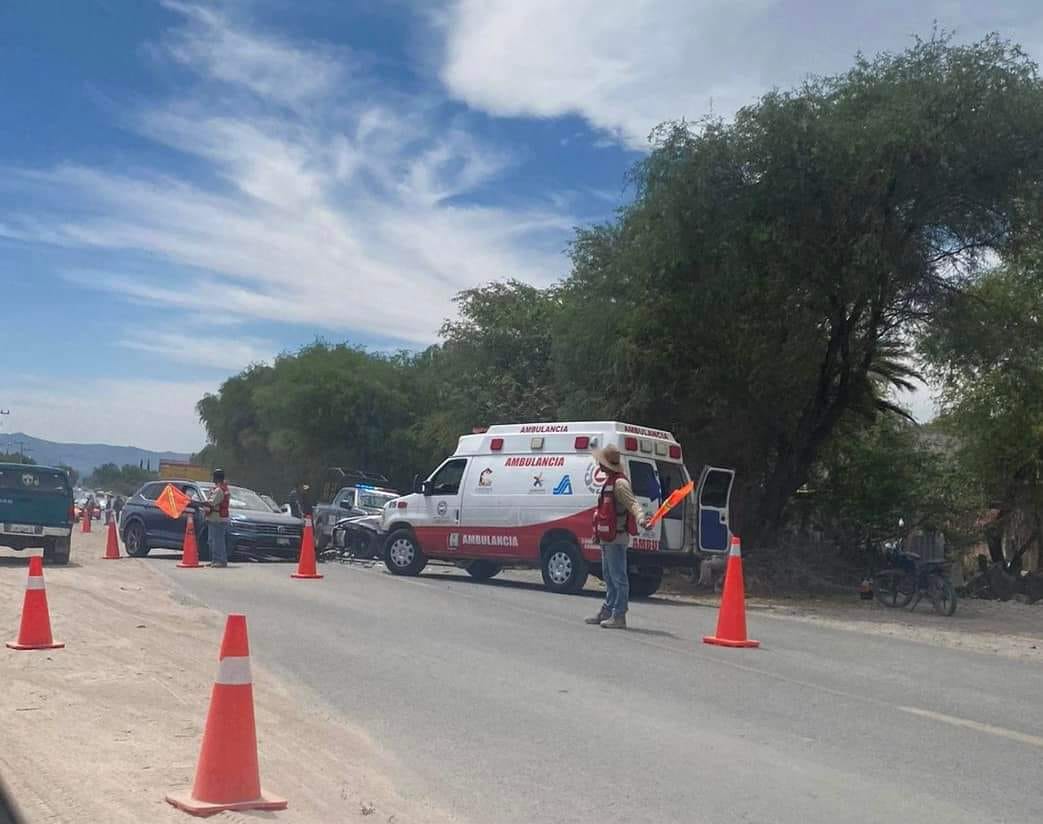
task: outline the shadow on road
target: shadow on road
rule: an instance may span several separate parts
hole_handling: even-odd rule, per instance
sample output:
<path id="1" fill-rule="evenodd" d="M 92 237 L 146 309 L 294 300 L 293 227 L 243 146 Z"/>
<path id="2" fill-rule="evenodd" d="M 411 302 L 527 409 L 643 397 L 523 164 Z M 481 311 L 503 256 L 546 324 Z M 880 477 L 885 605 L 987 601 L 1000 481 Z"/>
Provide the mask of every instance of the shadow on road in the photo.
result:
<path id="1" fill-rule="evenodd" d="M 0 568 L 27 568 L 29 564 L 29 559 L 32 555 L 41 553 L 30 553 L 28 554 L 13 556 L 0 556 Z M 77 568 L 81 565 L 73 561 L 63 565 L 49 565 L 45 563 L 45 569 L 49 571 L 60 570 L 64 568 Z"/>
<path id="2" fill-rule="evenodd" d="M 297 564 L 297 559 L 276 557 L 265 557 L 261 558 L 234 555 L 229 558 L 229 562 L 241 565 L 256 563 L 289 564 Z M 181 552 L 174 550 L 151 550 L 149 554 L 137 560 L 149 559 L 165 562 L 179 562 L 183 557 Z M 200 560 L 201 564 L 208 565 L 209 561 Z"/>
<path id="3" fill-rule="evenodd" d="M 628 625 L 626 632 L 629 634 L 634 634 L 661 637 L 665 637 L 678 640 L 678 636 L 671 632 L 644 628 Z"/>

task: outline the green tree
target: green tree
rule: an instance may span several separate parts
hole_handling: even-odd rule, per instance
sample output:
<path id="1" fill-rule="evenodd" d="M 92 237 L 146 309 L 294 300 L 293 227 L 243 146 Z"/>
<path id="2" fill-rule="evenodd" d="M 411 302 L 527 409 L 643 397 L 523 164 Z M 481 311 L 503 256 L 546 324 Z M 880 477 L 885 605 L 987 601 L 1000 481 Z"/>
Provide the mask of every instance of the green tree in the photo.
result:
<path id="1" fill-rule="evenodd" d="M 14 453 L 4 452 L 0 454 L 0 462 L 11 463 L 36 464 L 36 461 L 30 457 L 20 453 Z"/>
<path id="2" fill-rule="evenodd" d="M 1040 544 L 1043 527 L 1043 253 L 1037 252 L 1024 255 L 980 276 L 962 293 L 949 296 L 942 311 L 935 316 L 919 347 L 936 381 L 941 385 L 942 425 L 955 438 L 960 471 L 976 484 L 981 510 L 996 508 L 999 516 L 984 529 L 993 560 L 1017 566 L 1023 553 Z M 1004 557 L 1005 536 L 1018 540 L 1009 559 Z"/>
<path id="3" fill-rule="evenodd" d="M 280 355 L 272 366 L 253 366 L 223 383 L 218 394 L 205 396 L 197 406 L 211 442 L 200 456 L 209 464 L 222 465 L 231 478 L 279 496 L 304 479 L 316 485 L 326 466 L 343 466 L 393 475 L 401 485 L 411 477 L 411 439 L 409 433 L 417 415 L 416 389 L 410 378 L 412 359 L 407 356 L 387 356 L 368 353 L 357 347 L 318 342 L 295 353 Z"/>
<path id="4" fill-rule="evenodd" d="M 580 230 L 572 249 L 574 271 L 566 287 L 555 351 L 565 411 L 640 419 L 671 427 L 683 438 L 689 455 L 738 467 L 740 474 L 738 526 L 753 543 L 769 542 L 793 493 L 806 481 L 821 451 L 847 416 L 895 412 L 886 391 L 909 382 L 909 338 L 939 298 L 961 287 L 961 271 L 991 249 L 1007 254 L 1038 238 L 1043 158 L 1043 87 L 1035 65 L 1016 47 L 993 37 L 971 46 L 955 46 L 946 36 L 936 36 L 900 53 L 858 59 L 854 68 L 839 76 L 813 79 L 791 92 L 775 91 L 738 113 L 733 123 L 671 124 L 659 130 L 652 153 L 634 169 L 635 199 L 612 224 Z"/>
<path id="5" fill-rule="evenodd" d="M 850 557 L 864 556 L 867 562 L 885 541 L 901 539 L 915 529 L 941 529 L 951 543 L 959 543 L 963 525 L 961 518 L 970 508 L 965 501 L 966 490 L 954 468 L 948 441 L 932 427 L 922 427 L 892 416 L 881 416 L 867 428 L 849 420 L 837 429 L 832 440 L 822 451 L 809 480 L 810 505 L 815 518 Z"/>
<path id="6" fill-rule="evenodd" d="M 143 484 L 158 477 L 157 473 L 144 469 L 137 465 L 127 464 L 120 467 L 113 463 L 107 463 L 95 468 L 92 473 L 85 478 L 83 482 L 86 487 L 98 490 L 109 491 L 119 494 L 126 495 L 132 494 Z"/>
<path id="7" fill-rule="evenodd" d="M 459 317 L 445 322 L 441 330 L 440 375 L 444 388 L 442 401 L 467 428 L 508 420 L 547 420 L 558 414 L 560 404 L 558 386 L 552 365 L 552 324 L 562 309 L 557 288 L 543 290 L 515 281 L 507 281 L 464 291 L 455 299 L 459 309 Z"/>

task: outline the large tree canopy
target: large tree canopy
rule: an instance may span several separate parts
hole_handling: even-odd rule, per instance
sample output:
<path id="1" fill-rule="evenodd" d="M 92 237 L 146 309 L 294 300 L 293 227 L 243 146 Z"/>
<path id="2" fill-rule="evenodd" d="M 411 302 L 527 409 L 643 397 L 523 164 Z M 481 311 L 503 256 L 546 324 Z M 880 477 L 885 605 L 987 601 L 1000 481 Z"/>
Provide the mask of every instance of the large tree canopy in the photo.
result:
<path id="1" fill-rule="evenodd" d="M 575 268 L 567 287 L 567 310 L 556 341 L 568 408 L 579 410 L 603 398 L 613 414 L 673 425 L 689 445 L 689 454 L 737 465 L 745 481 L 742 528 L 748 537 L 767 539 L 843 416 L 891 409 L 887 389 L 909 380 L 907 345 L 918 321 L 928 316 L 939 296 L 961 285 L 963 271 L 987 252 L 1011 253 L 1038 238 L 1043 157 L 1043 88 L 1035 66 L 1017 49 L 994 38 L 965 48 L 940 37 L 918 43 L 905 53 L 860 60 L 847 74 L 809 81 L 796 91 L 771 93 L 738 114 L 734 123 L 665 126 L 652 153 L 635 170 L 636 199 L 613 224 L 581 230 L 573 248 Z M 588 334 L 595 317 L 601 334 Z"/>

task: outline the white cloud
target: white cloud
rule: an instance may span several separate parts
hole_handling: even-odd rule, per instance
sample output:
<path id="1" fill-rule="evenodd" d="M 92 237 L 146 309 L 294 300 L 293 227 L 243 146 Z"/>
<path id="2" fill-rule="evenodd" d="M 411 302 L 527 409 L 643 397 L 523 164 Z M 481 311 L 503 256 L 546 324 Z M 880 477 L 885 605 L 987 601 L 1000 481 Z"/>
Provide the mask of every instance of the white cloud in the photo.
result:
<path id="1" fill-rule="evenodd" d="M 104 442 L 150 449 L 188 452 L 197 451 L 205 444 L 205 436 L 194 407 L 204 394 L 218 390 L 218 381 L 170 381 L 103 376 L 99 366 L 99 373 L 76 382 L 72 391 L 68 385 L 26 376 L 8 376 L 5 396 L 12 409 L 7 431 L 22 431 L 45 439 L 69 442 Z"/>
<path id="2" fill-rule="evenodd" d="M 345 80 L 351 73 L 342 54 L 310 44 L 304 47 L 262 33 L 210 6 L 169 2 L 187 21 L 152 53 L 169 55 L 198 74 L 198 83 L 185 85 L 179 98 L 150 103 L 127 119 L 135 131 L 191 159 L 192 176 L 157 168 L 108 169 L 69 164 L 8 174 L 0 185 L 17 188 L 25 206 L 4 216 L 0 237 L 147 256 L 155 264 L 145 271 L 126 263 L 86 282 L 129 299 L 196 311 L 203 300 L 215 312 L 236 317 L 309 324 L 333 331 L 420 344 L 432 342 L 456 291 L 508 275 L 543 284 L 563 275 L 568 265 L 559 250 L 576 219 L 547 202 L 510 210 L 466 201 L 512 164 L 510 156 L 481 144 L 428 101 Z"/>
<path id="3" fill-rule="evenodd" d="M 167 41 L 165 51 L 181 63 L 192 68 L 200 68 L 212 78 L 234 85 L 246 87 L 259 96 L 292 105 L 330 93 L 337 84 L 346 81 L 345 56 L 310 43 L 307 51 L 271 35 L 259 37 L 227 25 L 227 20 L 216 8 L 175 0 L 162 0 L 164 6 L 185 16 L 190 24 Z"/>
<path id="4" fill-rule="evenodd" d="M 159 355 L 168 360 L 189 365 L 221 369 L 227 373 L 236 372 L 252 364 L 271 361 L 277 353 L 277 348 L 271 341 L 249 337 L 228 338 L 216 337 L 211 332 L 195 335 L 172 331 L 160 331 L 150 330 L 134 332 L 117 342 L 124 348 Z"/>
<path id="5" fill-rule="evenodd" d="M 1043 58 L 1043 5 L 1037 0 L 1006 0 L 977 4 L 935 0 L 912 3 L 895 0 L 867 0 L 856 5 L 828 0 L 614 0 L 456 0 L 438 20 L 446 41 L 442 77 L 448 91 L 471 106 L 497 115 L 553 117 L 577 113 L 633 148 L 644 148 L 649 131 L 664 120 L 698 119 L 712 111 L 727 117 L 771 87 L 798 84 L 807 74 L 844 71 L 857 51 L 901 50 L 914 34 L 929 35 L 935 21 L 966 39 L 975 39 L 994 29 L 1021 42 Z"/>

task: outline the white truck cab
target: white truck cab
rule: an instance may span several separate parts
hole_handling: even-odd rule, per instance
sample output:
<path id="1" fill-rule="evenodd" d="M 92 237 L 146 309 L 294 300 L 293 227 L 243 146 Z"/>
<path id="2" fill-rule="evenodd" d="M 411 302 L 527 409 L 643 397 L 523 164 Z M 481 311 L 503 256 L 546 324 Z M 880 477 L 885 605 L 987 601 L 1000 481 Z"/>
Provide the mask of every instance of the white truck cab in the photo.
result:
<path id="1" fill-rule="evenodd" d="M 380 530 L 386 535 L 384 552 L 387 568 L 394 574 L 417 575 L 431 558 L 460 564 L 475 578 L 490 578 L 505 566 L 540 567 L 547 588 L 561 593 L 581 590 L 590 572 L 600 576 L 600 547 L 592 541 L 592 516 L 605 475 L 593 459 L 593 450 L 611 443 L 618 447 L 635 495 L 648 514 L 652 514 L 669 494 L 690 480 L 679 444 L 670 432 L 618 422 L 564 422 L 498 425 L 480 433 L 460 437 L 456 452 L 442 463 L 414 493 L 390 501 L 383 510 Z M 649 596 L 658 588 L 664 566 L 693 566 L 695 551 L 724 553 L 729 545 L 728 510 L 734 470 L 706 466 L 693 493 L 653 527 L 631 538 L 629 553 L 632 595 Z"/>

